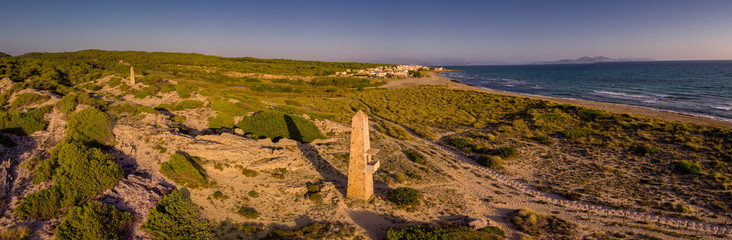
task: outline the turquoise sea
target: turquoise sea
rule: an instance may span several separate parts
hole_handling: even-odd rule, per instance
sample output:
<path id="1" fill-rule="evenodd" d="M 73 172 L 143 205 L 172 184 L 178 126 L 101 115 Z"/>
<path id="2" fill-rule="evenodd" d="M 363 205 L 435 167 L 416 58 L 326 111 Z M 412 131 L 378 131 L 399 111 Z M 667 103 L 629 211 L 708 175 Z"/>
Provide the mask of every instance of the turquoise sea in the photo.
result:
<path id="1" fill-rule="evenodd" d="M 467 66 L 446 66 L 445 68 L 460 71 L 440 73 L 441 76 L 459 80 L 463 83 L 488 89 L 516 93 L 623 104 L 675 112 L 732 122 L 732 61 L 655 61 L 651 62 L 609 62 L 589 64 L 533 65 Z"/>

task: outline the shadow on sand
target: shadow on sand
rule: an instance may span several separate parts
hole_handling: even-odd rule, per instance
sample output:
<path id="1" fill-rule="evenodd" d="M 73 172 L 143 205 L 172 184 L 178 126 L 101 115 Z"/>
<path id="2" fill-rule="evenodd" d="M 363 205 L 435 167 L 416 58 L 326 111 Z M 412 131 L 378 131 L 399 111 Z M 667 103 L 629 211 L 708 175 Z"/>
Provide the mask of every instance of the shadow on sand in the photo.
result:
<path id="1" fill-rule="evenodd" d="M 297 145 L 299 149 L 303 154 L 311 163 L 317 172 L 322 176 L 324 180 L 333 184 L 340 193 L 344 196 L 346 195 L 347 176 L 334 167 L 322 157 L 316 148 L 310 143 L 306 142 L 302 142 L 302 136 L 300 131 L 291 116 L 285 115 L 284 119 L 287 125 L 288 129 L 289 138 L 297 141 Z"/>

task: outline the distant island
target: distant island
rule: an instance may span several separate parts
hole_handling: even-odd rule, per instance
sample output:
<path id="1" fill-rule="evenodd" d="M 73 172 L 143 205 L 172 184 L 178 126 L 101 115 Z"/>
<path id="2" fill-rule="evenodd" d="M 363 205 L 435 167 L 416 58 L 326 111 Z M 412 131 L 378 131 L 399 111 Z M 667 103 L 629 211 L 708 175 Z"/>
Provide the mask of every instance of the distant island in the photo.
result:
<path id="1" fill-rule="evenodd" d="M 622 62 L 645 61 L 655 61 L 654 59 L 648 58 L 612 58 L 603 56 L 589 57 L 586 56 L 575 59 L 564 59 L 556 61 L 550 61 L 536 62 L 532 64 L 589 64 L 601 62 Z"/>

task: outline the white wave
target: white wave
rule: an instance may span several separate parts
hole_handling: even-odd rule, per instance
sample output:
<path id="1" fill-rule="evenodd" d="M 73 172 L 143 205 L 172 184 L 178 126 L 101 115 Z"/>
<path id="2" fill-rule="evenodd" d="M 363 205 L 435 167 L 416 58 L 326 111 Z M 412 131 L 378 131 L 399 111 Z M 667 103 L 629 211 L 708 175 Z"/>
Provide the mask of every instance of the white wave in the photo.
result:
<path id="1" fill-rule="evenodd" d="M 720 106 L 716 105 L 718 106 L 709 106 L 715 109 L 726 111 L 732 111 L 732 106 Z"/>
<path id="2" fill-rule="evenodd" d="M 634 99 L 636 100 L 643 99 L 647 100 L 654 99 L 654 97 L 649 95 L 633 94 L 616 92 L 599 90 L 593 90 L 593 92 L 597 94 L 604 95 L 617 98 L 630 99 Z"/>

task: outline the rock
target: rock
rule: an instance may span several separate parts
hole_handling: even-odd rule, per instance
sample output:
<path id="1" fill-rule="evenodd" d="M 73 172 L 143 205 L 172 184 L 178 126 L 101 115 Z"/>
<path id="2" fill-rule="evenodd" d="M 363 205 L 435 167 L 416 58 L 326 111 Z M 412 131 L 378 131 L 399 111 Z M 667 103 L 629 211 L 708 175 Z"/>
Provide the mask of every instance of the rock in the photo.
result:
<path id="1" fill-rule="evenodd" d="M 488 226 L 490 225 L 490 220 L 489 220 L 485 218 L 479 218 L 477 219 L 473 219 L 469 221 L 468 225 L 472 228 L 477 230 Z"/>
<path id="2" fill-rule="evenodd" d="M 242 129 L 236 128 L 235 127 L 234 132 L 239 135 L 244 135 L 244 131 Z"/>

